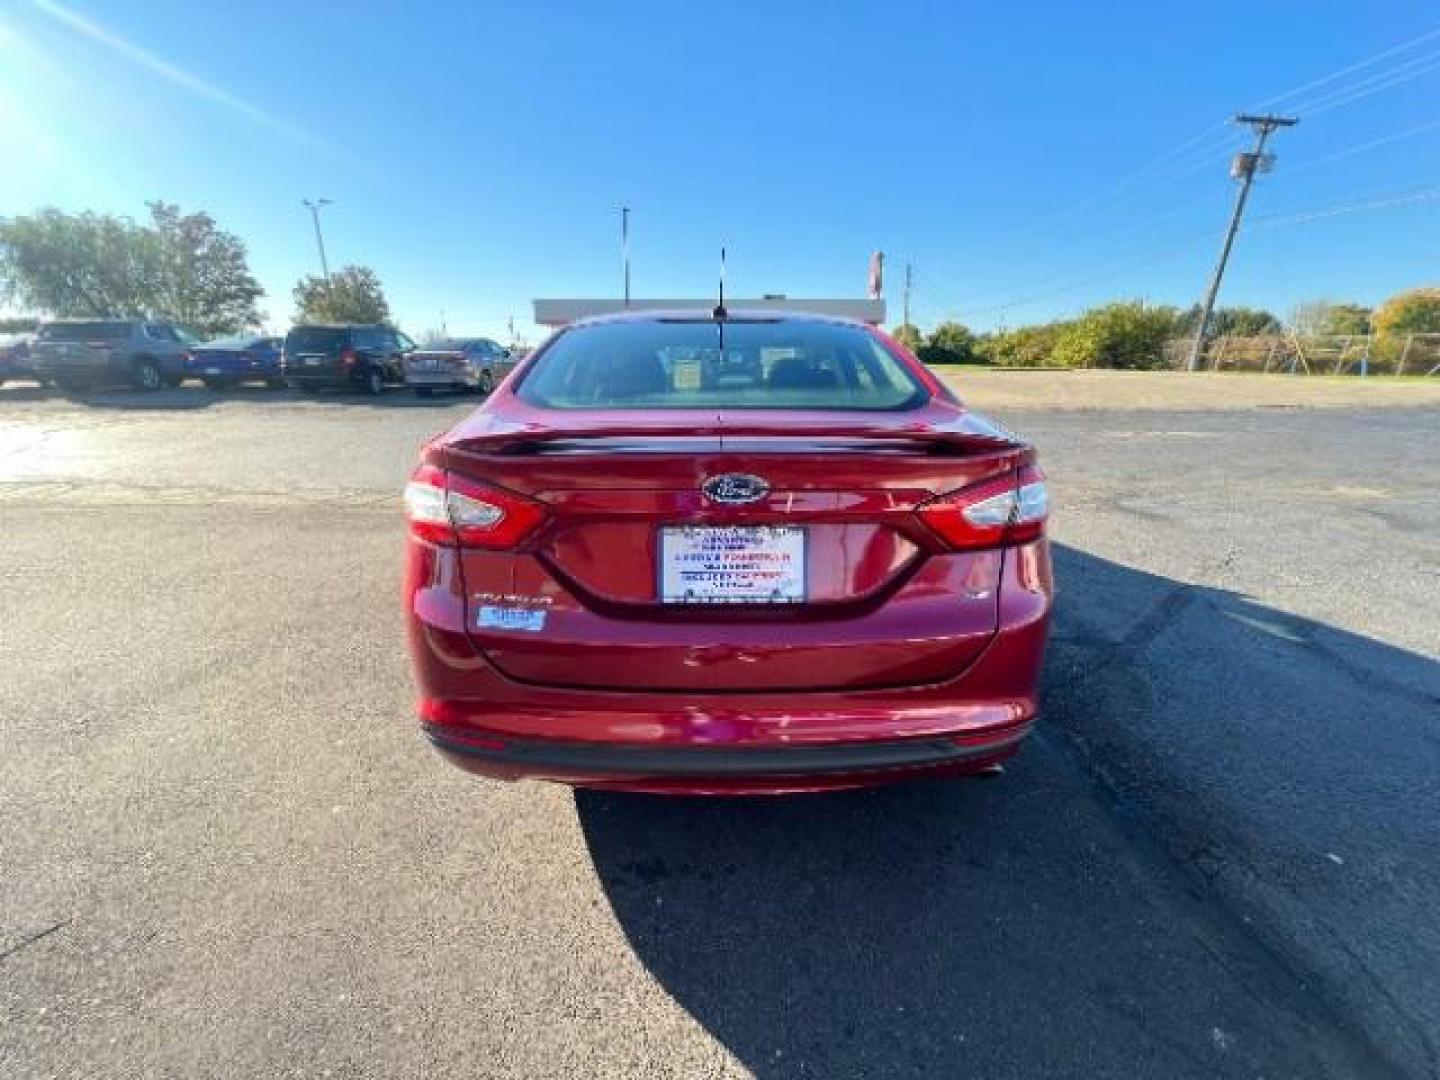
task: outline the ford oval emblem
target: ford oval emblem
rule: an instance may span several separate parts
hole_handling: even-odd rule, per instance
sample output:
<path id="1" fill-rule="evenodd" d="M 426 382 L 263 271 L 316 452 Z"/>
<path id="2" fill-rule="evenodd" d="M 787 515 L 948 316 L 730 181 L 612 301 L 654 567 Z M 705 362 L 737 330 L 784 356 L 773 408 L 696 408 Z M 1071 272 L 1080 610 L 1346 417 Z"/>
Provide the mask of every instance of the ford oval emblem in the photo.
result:
<path id="1" fill-rule="evenodd" d="M 752 503 L 760 500 L 769 494 L 770 486 L 763 478 L 750 474 L 731 473 L 714 476 L 707 479 L 701 484 L 701 489 L 706 496 L 714 502 L 731 505 Z"/>

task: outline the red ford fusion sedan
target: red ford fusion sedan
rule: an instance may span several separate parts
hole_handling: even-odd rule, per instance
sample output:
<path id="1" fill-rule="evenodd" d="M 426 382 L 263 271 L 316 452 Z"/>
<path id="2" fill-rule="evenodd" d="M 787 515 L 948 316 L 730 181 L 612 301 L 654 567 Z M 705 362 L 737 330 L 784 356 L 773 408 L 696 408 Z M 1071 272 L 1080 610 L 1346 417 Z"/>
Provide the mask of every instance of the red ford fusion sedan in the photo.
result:
<path id="1" fill-rule="evenodd" d="M 692 315 L 630 314 L 576 323 L 553 337 L 515 371 L 474 414 L 428 444 L 404 494 L 409 522 L 405 602 L 424 733 L 455 764 L 489 777 L 546 779 L 580 786 L 677 793 L 774 793 L 862 786 L 904 778 L 986 771 L 1012 754 L 1033 725 L 1052 594 L 1045 483 L 1032 447 L 962 405 L 932 373 L 888 337 L 867 325 L 817 316 L 717 311 Z"/>

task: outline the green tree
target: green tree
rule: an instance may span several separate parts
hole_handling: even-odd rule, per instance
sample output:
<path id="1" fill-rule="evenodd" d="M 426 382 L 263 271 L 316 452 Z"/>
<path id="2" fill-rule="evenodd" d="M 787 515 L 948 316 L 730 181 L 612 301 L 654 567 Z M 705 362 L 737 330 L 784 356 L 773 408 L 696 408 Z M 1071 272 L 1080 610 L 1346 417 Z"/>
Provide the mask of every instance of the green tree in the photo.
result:
<path id="1" fill-rule="evenodd" d="M 0 220 L 0 288 L 8 301 L 57 316 L 141 316 L 151 313 L 151 286 L 159 257 L 153 233 L 129 219 L 89 212 L 71 215 L 49 207 L 30 215 Z"/>
<path id="2" fill-rule="evenodd" d="M 1428 287 L 1410 290 L 1391 297 L 1374 312 L 1373 323 L 1376 334 L 1381 337 L 1400 337 L 1407 334 L 1424 333 L 1440 333 L 1440 288 Z"/>
<path id="3" fill-rule="evenodd" d="M 917 326 L 907 323 L 901 323 L 892 333 L 893 338 L 912 352 L 918 352 L 924 343 L 924 338 Z"/>
<path id="4" fill-rule="evenodd" d="M 58 316 L 129 317 L 166 317 L 208 334 L 233 331 L 260 321 L 255 305 L 263 291 L 248 270 L 244 246 L 234 235 L 219 230 L 208 214 L 183 215 L 175 205 L 150 203 L 151 223 L 143 226 L 128 218 L 91 213 L 68 214 L 50 207 L 33 214 L 0 221 L 0 289 L 5 299 Z"/>
<path id="5" fill-rule="evenodd" d="M 311 322 L 387 323 L 391 316 L 380 280 L 369 267 L 349 265 L 327 278 L 309 275 L 298 282 L 293 293 L 298 319 Z"/>
<path id="6" fill-rule="evenodd" d="M 975 336 L 968 328 L 957 322 L 943 322 L 933 330 L 926 341 L 918 350 L 919 357 L 928 364 L 956 364 L 973 362 L 975 358 L 974 348 Z"/>
<path id="7" fill-rule="evenodd" d="M 181 214 L 178 206 L 155 201 L 149 204 L 157 261 L 150 306 L 154 312 L 168 317 L 208 337 L 233 332 L 261 323 L 256 304 L 264 292 L 249 270 L 245 246 L 236 236 L 218 229 L 213 219 L 207 213 Z"/>
<path id="8" fill-rule="evenodd" d="M 1059 334 L 1051 354 L 1052 361 L 1062 366 L 1134 369 L 1154 369 L 1166 366 L 1165 343 L 1179 332 L 1181 320 L 1175 308 L 1132 302 L 1120 302 L 1092 309 L 1070 324 Z"/>
<path id="9" fill-rule="evenodd" d="M 1209 334 L 1215 336 L 1251 336 L 1280 333 L 1282 327 L 1280 320 L 1269 311 L 1241 306 L 1216 308 L 1212 313 Z M 1193 335 L 1202 310 L 1199 304 L 1194 304 L 1178 318 L 1177 331 L 1185 335 Z"/>
<path id="10" fill-rule="evenodd" d="M 1298 305 L 1291 314 L 1291 323 L 1300 334 L 1307 336 L 1357 336 L 1369 333 L 1372 312 L 1370 308 L 1354 303 L 1343 303 L 1321 300 Z"/>
<path id="11" fill-rule="evenodd" d="M 1235 307 L 1231 308 L 1216 308 L 1210 314 L 1210 333 L 1215 337 L 1255 337 L 1261 334 L 1279 334 L 1282 329 L 1279 319 L 1262 308 Z M 1196 304 L 1181 318 L 1180 333 L 1195 334 L 1195 326 L 1200 320 L 1200 304 Z"/>

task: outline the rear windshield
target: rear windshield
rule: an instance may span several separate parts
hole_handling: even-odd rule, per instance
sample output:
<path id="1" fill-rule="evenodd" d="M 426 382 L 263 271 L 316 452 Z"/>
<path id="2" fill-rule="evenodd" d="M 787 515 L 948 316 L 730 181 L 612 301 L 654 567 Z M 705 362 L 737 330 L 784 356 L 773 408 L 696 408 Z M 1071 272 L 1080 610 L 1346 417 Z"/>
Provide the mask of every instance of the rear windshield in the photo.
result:
<path id="1" fill-rule="evenodd" d="M 574 328 L 562 333 L 537 359 L 516 391 L 523 400 L 552 409 L 665 408 L 702 408 L 872 410 L 892 411 L 919 407 L 930 396 L 904 362 L 864 329 L 846 324 L 796 320 L 715 322 L 658 320 L 647 322 L 614 322 Z"/>
<path id="2" fill-rule="evenodd" d="M 235 336 L 215 339 L 203 343 L 202 347 L 207 349 L 226 350 L 244 350 L 261 343 L 266 340 L 252 336 Z"/>
<path id="3" fill-rule="evenodd" d="M 121 341 L 130 337 L 130 324 L 123 322 L 78 322 L 49 324 L 41 327 L 37 339 L 44 341 L 71 342 L 86 341 Z"/>
<path id="4" fill-rule="evenodd" d="M 313 327 L 293 329 L 287 336 L 285 344 L 286 351 L 327 350 L 343 347 L 347 342 L 349 331 L 342 328 L 328 328 Z"/>

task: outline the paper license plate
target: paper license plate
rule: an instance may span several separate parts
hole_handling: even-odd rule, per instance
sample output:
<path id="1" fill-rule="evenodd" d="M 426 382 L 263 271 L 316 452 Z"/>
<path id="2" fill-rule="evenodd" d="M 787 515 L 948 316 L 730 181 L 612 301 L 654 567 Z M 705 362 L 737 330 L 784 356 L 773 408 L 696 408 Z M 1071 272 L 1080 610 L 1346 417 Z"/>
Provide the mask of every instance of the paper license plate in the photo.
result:
<path id="1" fill-rule="evenodd" d="M 806 570 L 807 556 L 806 529 L 796 526 L 678 526 L 661 528 L 659 540 L 659 589 L 663 604 L 722 604 L 729 603 L 774 604 L 802 603 L 806 598 Z"/>

